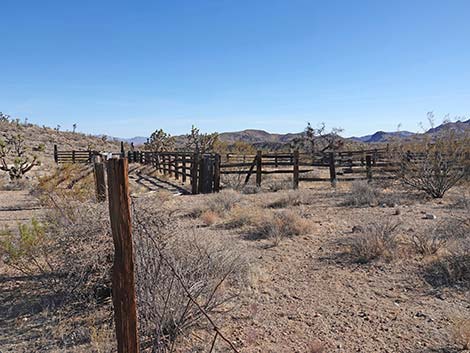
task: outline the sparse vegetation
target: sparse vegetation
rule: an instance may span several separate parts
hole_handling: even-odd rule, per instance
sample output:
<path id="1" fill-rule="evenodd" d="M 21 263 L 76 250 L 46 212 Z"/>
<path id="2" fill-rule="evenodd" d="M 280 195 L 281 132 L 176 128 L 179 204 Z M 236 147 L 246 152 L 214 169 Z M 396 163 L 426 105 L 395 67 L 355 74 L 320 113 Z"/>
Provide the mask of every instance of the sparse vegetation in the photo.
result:
<path id="1" fill-rule="evenodd" d="M 386 221 L 372 223 L 364 227 L 361 232 L 352 238 L 349 245 L 350 253 L 354 260 L 360 263 L 366 263 L 379 258 L 390 258 L 392 257 L 397 246 L 397 232 L 399 224 L 387 219 Z"/>
<path id="2" fill-rule="evenodd" d="M 300 217 L 294 212 L 286 210 L 263 213 L 260 218 L 252 220 L 253 224 L 253 235 L 260 238 L 272 240 L 274 245 L 278 245 L 284 238 L 292 237 L 292 236 L 305 234 L 309 231 L 309 226 L 308 222 Z"/>
<path id="3" fill-rule="evenodd" d="M 0 169 L 8 173 L 11 180 L 15 180 L 20 179 L 35 166 L 39 164 L 35 155 L 30 156 L 26 151 L 24 137 L 20 134 L 16 135 L 12 135 L 5 140 L 0 139 Z"/>

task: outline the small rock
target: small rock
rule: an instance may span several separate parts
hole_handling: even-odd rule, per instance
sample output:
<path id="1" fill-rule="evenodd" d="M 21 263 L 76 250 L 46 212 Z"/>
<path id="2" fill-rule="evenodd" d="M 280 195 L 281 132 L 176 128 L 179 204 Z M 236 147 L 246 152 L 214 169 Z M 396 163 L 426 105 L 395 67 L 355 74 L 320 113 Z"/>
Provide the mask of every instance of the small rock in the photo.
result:
<path id="1" fill-rule="evenodd" d="M 434 214 L 426 213 L 424 217 L 424 219 L 428 219 L 432 220 L 437 218 Z"/>
<path id="2" fill-rule="evenodd" d="M 363 227 L 359 225 L 357 226 L 353 226 L 352 229 L 352 233 L 358 233 L 363 232 Z"/>
<path id="3" fill-rule="evenodd" d="M 400 215 L 401 214 L 401 210 L 397 208 L 398 209 L 395 209 L 394 215 Z"/>

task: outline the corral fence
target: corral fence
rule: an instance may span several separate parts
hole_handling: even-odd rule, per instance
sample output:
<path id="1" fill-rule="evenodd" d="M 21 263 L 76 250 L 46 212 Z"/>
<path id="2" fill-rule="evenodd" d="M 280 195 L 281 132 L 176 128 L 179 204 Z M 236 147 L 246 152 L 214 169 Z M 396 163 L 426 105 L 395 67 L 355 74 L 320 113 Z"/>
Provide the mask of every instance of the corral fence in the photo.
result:
<path id="1" fill-rule="evenodd" d="M 262 187 L 263 175 L 291 175 L 293 189 L 298 188 L 300 182 L 331 182 L 333 186 L 338 182 L 361 180 L 384 179 L 392 179 L 400 166 L 392 157 L 388 148 L 350 151 L 342 151 L 315 153 L 300 153 L 296 151 L 279 153 L 259 151 L 255 154 L 237 154 L 229 153 L 225 154 L 178 151 L 161 152 L 133 150 L 125 151 L 121 144 L 121 152 L 103 153 L 95 151 L 61 151 L 54 147 L 54 158 L 57 163 L 92 163 L 97 156 L 103 156 L 107 159 L 115 157 L 127 157 L 129 163 L 136 163 L 151 166 L 159 173 L 187 185 L 192 194 L 218 192 L 221 187 L 221 177 L 233 175 L 243 179 L 242 184 L 247 185 L 251 178 L 255 178 L 256 187 Z M 414 154 L 409 157 L 418 160 L 422 157 Z"/>

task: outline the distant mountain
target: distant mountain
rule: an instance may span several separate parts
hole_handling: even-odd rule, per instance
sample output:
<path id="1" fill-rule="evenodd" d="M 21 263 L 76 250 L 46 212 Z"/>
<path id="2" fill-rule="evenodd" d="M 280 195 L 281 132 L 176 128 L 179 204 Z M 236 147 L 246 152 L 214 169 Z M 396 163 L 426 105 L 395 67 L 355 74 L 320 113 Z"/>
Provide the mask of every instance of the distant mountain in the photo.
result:
<path id="1" fill-rule="evenodd" d="M 290 142 L 296 138 L 300 138 L 302 135 L 302 133 L 293 133 L 281 134 L 269 133 L 263 130 L 248 129 L 243 131 L 231 132 L 226 132 L 219 134 L 219 139 L 224 142 L 233 143 L 237 141 L 241 141 L 252 144 L 267 143 L 279 143 L 284 144 Z"/>
<path id="2" fill-rule="evenodd" d="M 231 144 L 240 141 L 252 144 L 255 148 L 278 150 L 282 148 L 294 140 L 302 137 L 303 132 L 282 134 L 272 133 L 263 130 L 249 129 L 232 132 L 224 132 L 219 134 L 219 139 L 224 142 Z M 388 132 L 382 131 L 378 131 L 372 134 L 358 137 L 344 138 L 345 143 L 384 143 L 389 142 L 394 139 L 406 139 L 415 136 L 421 136 L 423 135 L 407 131 Z M 451 129 L 457 132 L 462 132 L 470 129 L 470 118 L 469 120 L 444 123 L 434 128 L 428 130 L 425 134 L 436 134 L 447 129 Z M 123 141 L 129 143 L 134 143 L 135 146 L 141 145 L 147 141 L 147 137 L 139 136 L 129 138 L 114 138 L 110 137 L 110 140 Z M 182 146 L 185 142 L 185 135 L 175 136 L 176 144 Z"/>
<path id="3" fill-rule="evenodd" d="M 460 133 L 470 130 L 470 119 L 469 119 L 465 121 L 463 121 L 447 122 L 440 125 L 434 128 L 429 129 L 426 133 L 427 134 L 437 134 L 443 131 L 451 130 L 455 132 Z"/>
<path id="4" fill-rule="evenodd" d="M 108 139 L 114 141 L 121 141 L 126 142 L 130 144 L 133 143 L 135 147 L 136 146 L 143 145 L 146 141 L 147 143 L 147 137 L 139 136 L 134 137 L 130 138 L 125 138 L 108 136 Z"/>
<path id="5" fill-rule="evenodd" d="M 414 135 L 414 133 L 407 131 L 390 132 L 378 131 L 371 135 L 367 135 L 359 137 L 353 137 L 349 138 L 351 139 L 358 142 L 371 143 L 377 143 L 390 141 L 391 139 L 402 138 L 410 137 L 410 136 Z"/>

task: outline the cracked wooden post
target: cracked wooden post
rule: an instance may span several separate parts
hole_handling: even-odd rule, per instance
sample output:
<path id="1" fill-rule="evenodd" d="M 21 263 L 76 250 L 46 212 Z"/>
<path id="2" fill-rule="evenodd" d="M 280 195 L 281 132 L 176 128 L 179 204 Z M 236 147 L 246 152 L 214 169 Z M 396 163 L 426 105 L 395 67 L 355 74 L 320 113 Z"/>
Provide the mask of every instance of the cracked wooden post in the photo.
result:
<path id="1" fill-rule="evenodd" d="M 112 282 L 112 290 L 114 309 L 115 325 L 118 353 L 139 353 L 139 346 L 135 287 L 134 270 L 132 233 L 129 192 L 128 169 L 128 164 L 127 159 L 111 159 L 107 161 L 108 183 L 108 189 L 110 220 L 114 244 L 114 258 Z"/>

